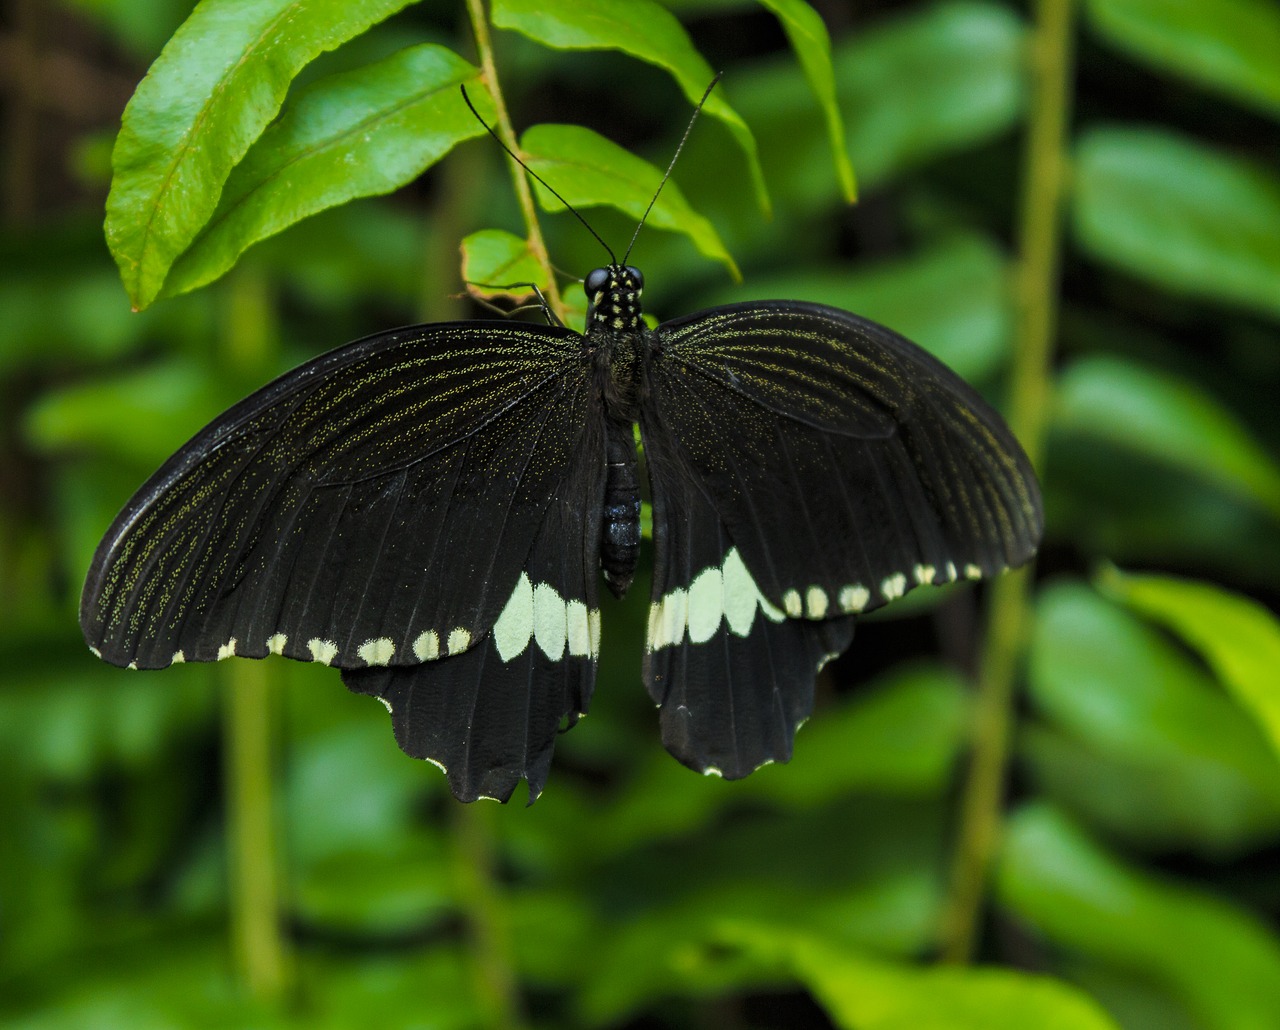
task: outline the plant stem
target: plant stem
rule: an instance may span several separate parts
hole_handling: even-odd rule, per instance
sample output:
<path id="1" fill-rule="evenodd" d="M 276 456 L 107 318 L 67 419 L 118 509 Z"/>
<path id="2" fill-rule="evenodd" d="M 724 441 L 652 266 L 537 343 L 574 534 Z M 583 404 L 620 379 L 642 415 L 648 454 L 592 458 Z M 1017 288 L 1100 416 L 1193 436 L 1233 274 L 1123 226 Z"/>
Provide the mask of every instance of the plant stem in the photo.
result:
<path id="1" fill-rule="evenodd" d="M 277 1002 L 288 989 L 290 962 L 280 920 L 278 838 L 274 820 L 273 738 L 276 695 L 274 668 L 265 662 L 236 661 L 217 668 L 224 699 L 225 794 L 229 876 L 231 949 L 241 978 L 255 1000 Z M 268 363 L 272 347 L 274 318 L 263 281 L 244 268 L 231 278 L 227 323 L 222 350 L 226 366 L 235 374 L 258 379 Z"/>
<path id="2" fill-rule="evenodd" d="M 530 252 L 543 270 L 546 284 L 544 294 L 551 309 L 563 322 L 569 314 L 563 303 L 538 220 L 535 203 L 527 175 L 515 160 L 508 158 L 514 186 L 525 224 L 528 245 Z M 467 0 L 467 7 L 485 80 L 495 105 L 498 135 L 512 152 L 518 152 L 518 145 L 498 78 L 483 0 Z"/>
<path id="3" fill-rule="evenodd" d="M 496 879 L 494 835 L 490 807 L 477 802 L 457 807 L 453 838 L 456 887 L 467 916 L 477 997 L 485 1014 L 485 1025 L 498 1030 L 519 1030 L 525 1025 L 518 979 L 514 968 L 511 931 L 506 918 L 501 891 Z"/>
<path id="4" fill-rule="evenodd" d="M 1073 0 L 1037 0 L 1035 32 L 1031 44 L 1031 102 L 1026 145 L 1016 290 L 1018 342 L 1011 371 L 1010 425 L 1037 468 L 1042 465 L 1051 387 L 1050 366 L 1057 321 L 1061 210 L 1067 167 L 1065 140 L 1071 99 Z M 978 675 L 971 759 L 964 788 L 950 888 L 940 927 L 941 958 L 946 962 L 969 962 L 975 951 L 991 865 L 999 842 L 1016 682 L 1031 621 L 1030 571 L 1026 569 L 1005 576 L 991 584 L 987 629 Z"/>

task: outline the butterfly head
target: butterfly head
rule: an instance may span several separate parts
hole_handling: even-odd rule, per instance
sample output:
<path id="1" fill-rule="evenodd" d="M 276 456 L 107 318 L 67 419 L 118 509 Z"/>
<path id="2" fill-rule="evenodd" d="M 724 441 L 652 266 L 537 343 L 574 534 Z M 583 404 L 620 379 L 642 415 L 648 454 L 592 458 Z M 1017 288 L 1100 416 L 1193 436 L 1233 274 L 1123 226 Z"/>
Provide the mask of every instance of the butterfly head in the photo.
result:
<path id="1" fill-rule="evenodd" d="M 633 266 L 613 264 L 593 270 L 584 280 L 584 290 L 588 299 L 587 330 L 628 331 L 640 326 L 641 320 L 641 298 L 644 282 L 643 274 Z"/>

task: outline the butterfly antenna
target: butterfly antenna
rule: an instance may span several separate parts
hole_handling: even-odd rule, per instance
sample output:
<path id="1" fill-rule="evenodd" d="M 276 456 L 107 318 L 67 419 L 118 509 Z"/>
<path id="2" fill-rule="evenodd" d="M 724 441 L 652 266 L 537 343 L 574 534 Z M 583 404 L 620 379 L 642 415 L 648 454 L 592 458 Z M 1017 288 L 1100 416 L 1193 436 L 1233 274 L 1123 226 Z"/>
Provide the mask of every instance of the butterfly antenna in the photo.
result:
<path id="1" fill-rule="evenodd" d="M 679 156 L 703 107 L 707 101 L 712 91 L 724 73 L 718 72 L 705 90 L 703 95 L 695 107 L 693 114 L 658 186 L 634 232 L 622 262 L 625 265 L 641 229 L 645 223 L 670 175 Z"/>
<path id="2" fill-rule="evenodd" d="M 612 263 L 617 264 L 616 256 L 610 247 L 577 210 L 558 192 L 524 162 L 501 138 L 479 113 L 471 101 L 464 85 L 460 85 L 461 91 L 464 101 L 476 119 L 510 157 L 535 180 L 545 188 L 570 211 L 601 245 L 609 255 Z"/>

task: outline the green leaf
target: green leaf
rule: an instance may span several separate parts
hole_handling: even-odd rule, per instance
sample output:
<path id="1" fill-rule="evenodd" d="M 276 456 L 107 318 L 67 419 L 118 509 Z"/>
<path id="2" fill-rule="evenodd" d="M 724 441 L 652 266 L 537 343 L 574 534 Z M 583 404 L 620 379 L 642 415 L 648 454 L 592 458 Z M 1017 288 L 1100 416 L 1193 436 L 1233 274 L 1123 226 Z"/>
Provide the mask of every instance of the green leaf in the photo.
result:
<path id="1" fill-rule="evenodd" d="M 713 959 L 725 952 L 714 944 L 717 930 L 727 919 L 805 928 L 845 947 L 904 957 L 926 949 L 936 928 L 943 881 L 943 806 L 934 802 L 889 802 L 873 794 L 862 794 L 805 812 L 759 812 L 717 821 L 708 815 L 683 838 L 653 839 L 596 872 L 604 893 L 626 899 L 634 914 L 594 943 L 580 998 L 586 1023 L 615 1023 L 644 1004 L 671 995 L 705 995 L 730 986 L 779 982 L 780 970 L 761 969 L 759 962 L 725 968 L 715 962 L 694 963 L 691 959 L 710 942 Z M 582 884 L 581 873 L 570 882 Z"/>
<path id="2" fill-rule="evenodd" d="M 1252 715 L 1280 758 L 1280 623 L 1273 614 L 1257 602 L 1208 583 L 1153 575 L 1126 575 L 1112 569 L 1100 576 L 1099 586 L 1141 614 L 1169 628 L 1199 652 L 1244 711 Z"/>
<path id="3" fill-rule="evenodd" d="M 901 170 L 1007 129 L 1017 122 L 1025 102 L 1024 74 L 1026 29 L 1022 21 L 1003 6 L 961 0 L 932 6 L 912 16 L 892 21 L 838 52 L 836 72 L 844 108 L 851 111 L 849 126 L 852 154 L 863 181 L 882 181 Z"/>
<path id="4" fill-rule="evenodd" d="M 1157 68 L 1167 70 L 1203 84 L 1241 102 L 1269 114 L 1280 115 L 1280 65 L 1275 58 L 1280 51 L 1280 10 L 1272 0 L 1215 0 L 1211 3 L 1188 3 L 1183 0 L 1090 0 L 1086 8 L 1092 27 L 1119 48 Z"/>
<path id="5" fill-rule="evenodd" d="M 763 926 L 744 923 L 727 923 L 716 936 L 719 947 L 738 949 L 764 965 L 774 967 L 805 984 L 837 1026 L 858 1030 L 1015 1030 L 1115 1030 L 1115 1025 L 1092 1000 L 1074 988 L 1050 977 L 992 968 L 929 968 L 889 962 L 853 952 L 819 936 L 785 926 Z"/>
<path id="6" fill-rule="evenodd" d="M 530 252 L 527 240 L 503 230 L 483 230 L 468 235 L 462 242 L 462 275 L 469 289 L 484 297 L 507 296 L 522 298 L 532 295 L 528 284 L 535 284 L 544 291 L 548 285 L 543 267 Z M 507 287 L 521 287 L 514 291 Z"/>
<path id="7" fill-rule="evenodd" d="M 114 176 L 107 204 L 106 237 L 133 305 L 143 309 L 155 299 L 170 268 L 214 212 L 226 177 L 279 109 L 292 78 L 307 63 L 406 6 L 407 0 L 275 0 L 203 0 L 170 40 L 126 107 L 113 155 Z"/>
<path id="8" fill-rule="evenodd" d="M 25 431 L 33 446 L 44 452 L 86 451 L 154 469 L 187 437 L 236 399 L 227 386 L 212 379 L 206 365 L 186 359 L 176 359 L 107 379 L 97 379 L 45 394 L 26 412 Z"/>
<path id="9" fill-rule="evenodd" d="M 458 85 L 476 81 L 480 71 L 444 47 L 424 43 L 401 51 L 375 64 L 320 79 L 289 101 L 278 120 L 268 128 L 228 176 L 217 210 L 185 253 L 176 262 L 161 291 L 166 297 L 199 287 L 225 273 L 248 247 L 315 213 L 360 197 L 388 193 L 412 181 L 460 142 L 485 133 L 463 102 Z M 472 89 L 473 101 L 484 116 L 492 121 L 492 102 L 484 89 Z"/>
<path id="10" fill-rule="evenodd" d="M 830 37 L 820 15 L 805 0 L 758 0 L 777 16 L 803 69 L 810 86 L 822 109 L 840 187 L 845 200 L 851 203 L 856 200 L 856 186 L 853 169 L 847 154 L 843 120 L 840 113 L 831 58 Z"/>
<path id="11" fill-rule="evenodd" d="M 1064 373 L 1059 382 L 1054 413 L 1054 430 L 1115 443 L 1217 484 L 1257 504 L 1280 519 L 1280 466 L 1226 407 L 1187 380 L 1119 358 L 1096 355 L 1076 361 Z"/>
<path id="12" fill-rule="evenodd" d="M 521 154 L 530 167 L 577 209 L 597 205 L 611 205 L 638 221 L 643 216 L 661 180 L 662 171 L 591 130 L 579 126 L 545 124 L 532 127 L 520 139 Z M 738 268 L 709 221 L 694 211 L 674 182 L 668 181 L 650 212 L 646 226 L 685 234 L 704 255 L 722 263 L 737 280 L 741 278 Z M 544 208 L 551 211 L 562 210 L 561 203 L 535 183 L 535 189 Z"/>
<path id="13" fill-rule="evenodd" d="M 1029 656 L 1029 692 L 1036 711 L 1088 757 L 1099 756 L 1124 780 L 1118 789 L 1140 798 L 1144 786 L 1150 791 L 1143 809 L 1122 832 L 1130 838 L 1151 830 L 1147 845 L 1186 840 L 1203 853 L 1237 852 L 1243 842 L 1274 834 L 1280 826 L 1280 767 L 1259 730 L 1223 696 L 1197 666 L 1159 634 L 1082 583 L 1066 582 L 1046 587 L 1038 603 Z M 1087 812 L 1104 825 L 1112 824 L 1111 799 L 1089 797 L 1090 787 L 1107 790 L 1096 778 L 1106 770 L 1092 766 L 1088 772 L 1055 781 L 1075 810 Z M 1191 807 L 1190 798 L 1209 800 L 1208 808 Z"/>
<path id="14" fill-rule="evenodd" d="M 852 269 L 821 267 L 799 269 L 766 277 L 752 277 L 746 287 L 713 292 L 706 301 L 709 305 L 743 300 L 743 289 L 749 289 L 750 295 L 815 301 L 852 311 L 888 326 L 926 348 L 970 382 L 989 379 L 1008 359 L 1012 332 L 1007 260 L 995 245 L 983 237 L 966 235 L 942 242 L 918 254 L 886 264 Z"/>
<path id="15" fill-rule="evenodd" d="M 1127 970 L 1142 973 L 1173 991 L 1207 1030 L 1270 1026 L 1280 1008 L 1280 944 L 1264 925 L 1246 911 L 1205 892 L 1157 878 L 1129 866 L 1103 850 L 1056 810 L 1042 804 L 1023 808 L 1008 822 L 997 877 L 999 897 L 1003 905 L 1057 946 Z"/>
<path id="16" fill-rule="evenodd" d="M 1273 172 L 1226 153 L 1160 129 L 1110 127 L 1087 132 L 1077 145 L 1072 212 L 1075 230 L 1083 246 L 1098 259 L 1172 290 L 1241 306 L 1280 318 L 1280 232 L 1280 180 Z"/>
<path id="17" fill-rule="evenodd" d="M 694 47 L 685 30 L 671 13 L 653 0 L 539 0 L 535 3 L 518 0 L 493 0 L 490 18 L 497 27 L 515 30 L 544 45 L 560 49 L 616 49 L 668 71 L 691 103 L 697 104 L 715 75 L 711 68 Z M 718 86 L 707 99 L 703 112 L 721 121 L 729 130 L 746 156 L 759 207 L 767 214 L 771 208 L 754 136 L 748 126 L 723 97 L 723 86 Z"/>

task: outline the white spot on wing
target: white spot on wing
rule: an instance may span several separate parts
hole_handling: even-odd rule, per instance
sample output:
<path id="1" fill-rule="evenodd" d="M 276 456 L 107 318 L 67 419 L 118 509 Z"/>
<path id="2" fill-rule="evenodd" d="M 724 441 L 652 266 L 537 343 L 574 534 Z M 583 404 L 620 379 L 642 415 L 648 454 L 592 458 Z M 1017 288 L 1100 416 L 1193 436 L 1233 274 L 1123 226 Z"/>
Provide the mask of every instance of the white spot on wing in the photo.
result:
<path id="1" fill-rule="evenodd" d="M 101 651 L 97 647 L 90 645 L 89 649 L 92 655 L 96 658 L 100 659 L 102 658 Z"/>
<path id="2" fill-rule="evenodd" d="M 337 646 L 334 642 L 323 640 L 317 637 L 309 640 L 307 646 L 313 660 L 325 665 L 330 665 L 333 659 L 337 656 L 338 650 Z"/>
<path id="3" fill-rule="evenodd" d="M 358 656 L 370 666 L 385 666 L 389 664 L 394 654 L 395 648 L 394 642 L 390 638 L 382 637 L 364 642 L 357 650 Z"/>
<path id="4" fill-rule="evenodd" d="M 948 582 L 954 582 L 957 578 L 957 570 L 955 565 L 952 561 L 948 561 L 945 568 Z"/>
<path id="5" fill-rule="evenodd" d="M 375 697 L 386 709 L 389 713 L 394 714 L 391 703 L 386 699 L 380 696 Z"/>
<path id="6" fill-rule="evenodd" d="M 440 652 L 440 643 L 438 634 L 431 629 L 420 634 L 413 643 L 413 652 L 420 661 L 432 661 L 438 659 Z"/>
<path id="7" fill-rule="evenodd" d="M 936 570 L 933 565 L 919 564 L 915 566 L 914 573 L 917 584 L 922 585 L 931 583 L 935 576 Z"/>
<path id="8" fill-rule="evenodd" d="M 227 658 L 235 656 L 237 639 L 233 637 L 228 640 L 226 644 L 220 646 L 217 653 L 217 660 L 221 661 Z"/>
<path id="9" fill-rule="evenodd" d="M 760 599 L 758 588 L 741 558 L 737 548 L 732 548 L 725 557 L 722 568 L 723 594 L 722 604 L 724 617 L 731 631 L 741 637 L 746 637 L 750 631 Z"/>
<path id="10" fill-rule="evenodd" d="M 276 633 L 268 639 L 267 644 L 269 653 L 278 655 L 282 655 L 287 642 L 287 636 L 283 633 Z"/>
<path id="11" fill-rule="evenodd" d="M 590 644 L 590 657 L 598 658 L 600 651 L 601 629 L 601 612 L 597 609 L 591 609 L 588 613 L 588 624 Z"/>
<path id="12" fill-rule="evenodd" d="M 688 589 L 688 633 L 692 643 L 704 643 L 712 637 L 720 626 L 724 601 L 724 586 L 721 568 L 707 568 L 695 578 Z"/>
<path id="13" fill-rule="evenodd" d="M 884 597 L 888 600 L 893 600 L 902 596 L 906 592 L 907 579 L 905 575 L 900 572 L 886 578 L 881 585 L 881 591 Z"/>
<path id="14" fill-rule="evenodd" d="M 866 587 L 854 584 L 842 587 L 839 596 L 839 604 L 842 610 L 847 613 L 858 613 L 864 610 L 870 599 L 870 592 Z"/>
<path id="15" fill-rule="evenodd" d="M 586 657 L 592 655 L 591 623 L 590 614 L 584 602 L 571 599 L 566 606 L 566 636 L 569 655 L 577 657 Z"/>
<path id="16" fill-rule="evenodd" d="M 171 660 L 171 664 L 180 664 L 185 663 L 185 655 L 183 650 L 179 650 L 173 653 Z"/>
<path id="17" fill-rule="evenodd" d="M 782 600 L 787 615 L 792 618 L 800 618 L 803 614 L 803 605 L 799 592 L 793 588 L 784 593 Z"/>
<path id="18" fill-rule="evenodd" d="M 828 599 L 826 593 L 821 587 L 815 585 L 809 587 L 806 593 L 807 616 L 811 619 L 821 619 L 825 617 L 828 607 Z"/>
<path id="19" fill-rule="evenodd" d="M 533 589 L 532 604 L 533 634 L 539 647 L 551 660 L 558 660 L 563 656 L 567 639 L 567 616 L 566 603 L 554 586 L 548 583 L 540 583 Z"/>
<path id="20" fill-rule="evenodd" d="M 711 776 L 723 778 L 723 773 L 721 769 L 713 766 L 707 766 L 702 770 L 703 776 Z"/>
<path id="21" fill-rule="evenodd" d="M 964 571 L 966 578 L 973 580 L 977 580 L 982 578 L 982 570 L 978 565 L 970 563 L 965 566 Z"/>
<path id="22" fill-rule="evenodd" d="M 471 633 L 466 629 L 462 627 L 457 627 L 451 631 L 447 640 L 447 648 L 448 654 L 453 655 L 466 651 L 471 643 Z"/>
<path id="23" fill-rule="evenodd" d="M 508 662 L 525 651 L 533 632 L 534 608 L 534 590 L 526 573 L 522 572 L 505 607 L 493 626 L 493 639 L 501 661 Z"/>

